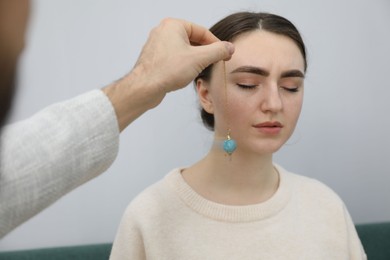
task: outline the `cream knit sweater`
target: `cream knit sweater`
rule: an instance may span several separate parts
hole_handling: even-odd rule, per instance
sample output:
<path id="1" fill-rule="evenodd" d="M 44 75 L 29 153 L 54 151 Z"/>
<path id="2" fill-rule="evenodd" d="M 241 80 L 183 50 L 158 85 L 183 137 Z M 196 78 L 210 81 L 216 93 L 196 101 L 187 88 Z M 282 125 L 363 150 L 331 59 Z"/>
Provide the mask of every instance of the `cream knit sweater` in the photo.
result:
<path id="1" fill-rule="evenodd" d="M 113 106 L 105 94 L 100 90 L 93 90 L 69 100 L 51 105 L 27 119 L 5 127 L 2 131 L 0 137 L 0 238 L 4 236 L 18 226 L 41 211 L 72 190 L 105 171 L 112 163 L 116 157 L 119 145 L 119 132 L 117 120 Z"/>
<path id="2" fill-rule="evenodd" d="M 185 182 L 180 173 L 180 169 L 173 170 L 164 179 L 142 192 L 128 207 L 123 217 L 112 249 L 111 258 L 121 260 L 129 259 L 134 260 L 142 259 L 175 260 L 205 259 L 220 260 L 235 259 L 239 260 L 252 259 L 311 259 L 335 260 L 340 259 L 367 259 L 352 221 L 342 201 L 333 191 L 318 181 L 291 173 L 276 165 L 280 175 L 280 186 L 272 198 L 262 204 L 243 206 L 231 206 L 218 204 L 201 197 Z"/>

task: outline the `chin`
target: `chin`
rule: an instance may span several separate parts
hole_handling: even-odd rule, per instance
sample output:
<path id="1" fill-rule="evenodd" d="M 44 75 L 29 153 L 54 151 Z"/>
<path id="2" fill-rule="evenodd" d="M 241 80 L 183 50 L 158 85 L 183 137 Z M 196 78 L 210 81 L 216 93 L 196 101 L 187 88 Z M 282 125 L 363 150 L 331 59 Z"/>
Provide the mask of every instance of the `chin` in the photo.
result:
<path id="1" fill-rule="evenodd" d="M 273 143 L 275 144 L 264 144 L 253 146 L 253 145 L 247 149 L 244 149 L 245 152 L 245 150 L 249 153 L 254 154 L 261 156 L 267 155 L 271 155 L 278 151 L 282 146 L 284 144 L 277 144 Z M 238 145 L 239 147 L 239 144 Z"/>

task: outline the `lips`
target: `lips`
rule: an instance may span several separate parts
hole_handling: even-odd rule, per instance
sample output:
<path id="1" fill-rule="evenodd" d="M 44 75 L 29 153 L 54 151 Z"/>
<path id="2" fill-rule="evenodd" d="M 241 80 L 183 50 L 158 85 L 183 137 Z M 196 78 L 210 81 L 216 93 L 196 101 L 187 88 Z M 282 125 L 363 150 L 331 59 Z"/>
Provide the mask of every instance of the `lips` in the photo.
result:
<path id="1" fill-rule="evenodd" d="M 276 121 L 268 121 L 266 122 L 260 123 L 253 126 L 254 128 L 258 129 L 261 133 L 274 135 L 279 134 L 283 126 L 280 122 Z"/>
<path id="2" fill-rule="evenodd" d="M 264 122 L 253 126 L 257 128 L 266 127 L 283 127 L 283 126 L 280 122 L 276 121 L 273 122 L 269 121 L 268 122 Z"/>

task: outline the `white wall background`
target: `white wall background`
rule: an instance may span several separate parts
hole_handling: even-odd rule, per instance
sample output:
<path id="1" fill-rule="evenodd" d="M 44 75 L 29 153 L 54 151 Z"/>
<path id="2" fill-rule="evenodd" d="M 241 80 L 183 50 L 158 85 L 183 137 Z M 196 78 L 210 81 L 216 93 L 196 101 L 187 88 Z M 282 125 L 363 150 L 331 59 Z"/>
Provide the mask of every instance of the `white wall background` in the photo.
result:
<path id="1" fill-rule="evenodd" d="M 163 18 L 168 16 L 186 19 L 208 27 L 232 11 L 249 10 L 274 12 L 286 17 L 295 23 L 303 35 L 309 51 L 309 68 L 306 83 L 304 110 L 296 133 L 282 150 L 275 156 L 276 161 L 292 171 L 319 179 L 335 190 L 343 199 L 356 223 L 390 221 L 390 121 L 389 117 L 390 105 L 390 0 L 365 0 L 289 1 L 243 0 L 239 1 L 209 0 L 184 1 L 178 0 L 153 1 L 107 0 L 62 1 L 56 0 L 39 0 L 34 2 L 28 44 L 20 69 L 20 85 L 12 120 L 22 119 L 50 104 L 105 85 L 120 77 L 132 67 L 150 30 Z M 0 250 L 112 242 L 123 211 L 129 202 L 143 189 L 161 178 L 173 167 L 190 165 L 207 152 L 212 135 L 201 125 L 197 110 L 197 103 L 192 86 L 168 95 L 159 107 L 147 113 L 128 128 L 121 136 L 121 144 L 118 158 L 106 173 L 74 191 L 0 241 Z"/>

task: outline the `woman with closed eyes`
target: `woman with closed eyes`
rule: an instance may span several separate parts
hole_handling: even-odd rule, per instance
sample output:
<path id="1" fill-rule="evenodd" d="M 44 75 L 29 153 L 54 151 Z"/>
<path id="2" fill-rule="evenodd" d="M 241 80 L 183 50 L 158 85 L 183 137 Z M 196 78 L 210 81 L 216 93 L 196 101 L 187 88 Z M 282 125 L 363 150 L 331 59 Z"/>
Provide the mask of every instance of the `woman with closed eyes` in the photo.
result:
<path id="1" fill-rule="evenodd" d="M 239 12 L 228 16 L 217 23 L 209 30 L 221 40 L 233 42 L 236 51 L 231 59 L 211 65 L 201 72 L 194 81 L 201 106 L 201 114 L 204 124 L 214 132 L 214 142 L 205 157 L 189 167 L 174 169 L 159 182 L 147 189 L 131 202 L 124 215 L 113 246 L 111 259 L 308 259 L 367 259 L 349 214 L 340 198 L 329 188 L 318 181 L 290 172 L 273 162 L 273 154 L 285 144 L 295 129 L 301 110 L 304 93 L 304 80 L 307 67 L 305 46 L 298 31 L 292 23 L 280 16 L 264 13 Z"/>

